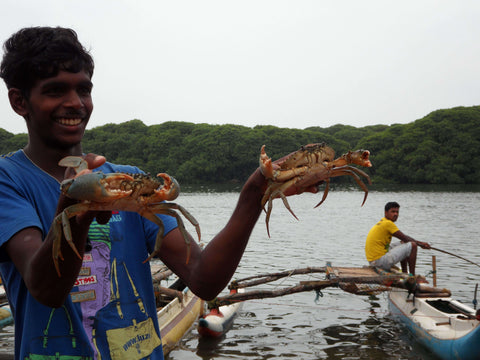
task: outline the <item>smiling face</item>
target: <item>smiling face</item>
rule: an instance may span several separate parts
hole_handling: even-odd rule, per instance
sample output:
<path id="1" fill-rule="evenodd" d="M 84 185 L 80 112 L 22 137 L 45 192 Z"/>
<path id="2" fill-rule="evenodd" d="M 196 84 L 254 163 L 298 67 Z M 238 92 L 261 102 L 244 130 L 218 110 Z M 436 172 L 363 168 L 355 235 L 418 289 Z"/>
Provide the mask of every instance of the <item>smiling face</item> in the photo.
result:
<path id="1" fill-rule="evenodd" d="M 93 104 L 91 96 L 92 84 L 89 74 L 84 71 L 73 73 L 61 70 L 56 76 L 38 80 L 31 89 L 27 98 L 22 97 L 21 105 L 15 110 L 25 118 L 29 133 L 29 142 L 38 146 L 56 149 L 63 151 L 73 148 L 80 144 L 82 138 L 93 108 Z"/>

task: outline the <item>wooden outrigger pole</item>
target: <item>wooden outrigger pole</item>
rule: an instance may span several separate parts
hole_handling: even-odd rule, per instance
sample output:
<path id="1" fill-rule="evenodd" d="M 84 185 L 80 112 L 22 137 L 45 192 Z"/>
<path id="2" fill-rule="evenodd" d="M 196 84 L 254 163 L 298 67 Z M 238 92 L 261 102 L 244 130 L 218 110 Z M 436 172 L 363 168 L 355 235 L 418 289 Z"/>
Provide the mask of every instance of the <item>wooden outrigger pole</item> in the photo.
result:
<path id="1" fill-rule="evenodd" d="M 418 280 L 425 280 L 420 276 L 412 276 L 404 273 L 396 272 L 388 272 L 380 271 L 373 267 L 366 266 L 361 268 L 347 267 L 332 267 L 329 263 L 324 267 L 311 267 L 280 272 L 253 276 L 233 281 L 228 288 L 233 289 L 246 288 L 248 287 L 268 283 L 288 276 L 316 273 L 325 273 L 325 279 L 321 280 L 315 280 L 301 281 L 294 285 L 273 290 L 268 290 L 264 289 L 239 292 L 217 298 L 208 304 L 211 307 L 217 307 L 242 301 L 277 297 L 301 292 L 312 291 L 319 291 L 328 287 L 337 287 L 348 292 L 360 295 L 366 295 L 390 290 L 395 287 L 406 289 L 420 297 L 422 293 L 426 294 L 440 296 L 450 296 L 450 291 L 446 289 L 441 289 L 434 287 L 430 287 L 420 283 Z"/>

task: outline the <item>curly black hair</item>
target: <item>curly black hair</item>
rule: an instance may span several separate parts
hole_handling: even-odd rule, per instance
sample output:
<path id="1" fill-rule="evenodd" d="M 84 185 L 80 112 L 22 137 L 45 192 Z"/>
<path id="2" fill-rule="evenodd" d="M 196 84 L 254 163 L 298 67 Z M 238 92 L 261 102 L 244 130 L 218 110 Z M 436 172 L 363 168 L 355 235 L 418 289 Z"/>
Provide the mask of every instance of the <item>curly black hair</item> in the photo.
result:
<path id="1" fill-rule="evenodd" d="M 396 202 L 390 202 L 386 203 L 385 207 L 385 211 L 387 211 L 391 209 L 392 208 L 400 208 L 400 205 Z"/>
<path id="2" fill-rule="evenodd" d="M 3 45 L 4 54 L 0 68 L 0 76 L 6 84 L 7 88 L 19 88 L 26 97 L 37 80 L 44 79 L 57 75 L 60 70 L 76 73 L 84 69 L 92 78 L 94 69 L 94 62 L 92 57 L 79 41 L 76 33 L 73 29 L 58 27 L 29 27 L 20 30 L 12 35 Z"/>

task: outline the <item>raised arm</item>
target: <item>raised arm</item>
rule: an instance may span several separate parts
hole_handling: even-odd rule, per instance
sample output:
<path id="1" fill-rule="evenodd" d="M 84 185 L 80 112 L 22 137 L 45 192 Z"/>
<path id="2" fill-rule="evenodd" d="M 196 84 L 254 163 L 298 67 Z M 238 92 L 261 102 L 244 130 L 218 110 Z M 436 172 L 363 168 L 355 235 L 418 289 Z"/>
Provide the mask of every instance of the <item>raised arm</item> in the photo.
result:
<path id="1" fill-rule="evenodd" d="M 189 263 L 185 264 L 185 243 L 179 230 L 175 229 L 167 235 L 163 241 L 160 256 L 161 260 L 180 277 L 196 294 L 204 299 L 214 298 L 227 285 L 234 273 L 243 254 L 251 233 L 258 219 L 262 209 L 260 204 L 266 184 L 265 178 L 257 169 L 246 182 L 240 194 L 237 204 L 231 217 L 224 228 L 214 237 L 202 251 L 192 239 L 191 244 L 192 248 Z"/>

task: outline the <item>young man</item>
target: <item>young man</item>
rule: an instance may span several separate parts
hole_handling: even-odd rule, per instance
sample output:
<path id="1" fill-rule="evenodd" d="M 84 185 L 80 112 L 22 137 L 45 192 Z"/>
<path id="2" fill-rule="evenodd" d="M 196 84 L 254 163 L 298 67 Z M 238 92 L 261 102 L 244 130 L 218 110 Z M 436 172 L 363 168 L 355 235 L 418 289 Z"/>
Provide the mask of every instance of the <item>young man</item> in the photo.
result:
<path id="1" fill-rule="evenodd" d="M 0 270 L 15 318 L 15 359 L 24 359 L 32 355 L 67 356 L 130 359 L 142 358 L 163 359 L 149 263 L 142 263 L 153 250 L 158 226 L 133 212 L 120 212 L 111 218 L 111 212 L 85 212 L 70 220 L 74 242 L 83 259 L 78 259 L 63 237 L 61 248 L 63 259 L 59 261 L 61 277 L 57 275 L 52 257 L 53 234 L 50 230 L 53 218 L 74 201 L 60 194 L 59 184 L 66 178 L 73 177 L 72 171 L 58 165 L 59 160 L 69 155 L 82 156 L 81 141 L 93 108 L 91 95 L 94 64 L 92 58 L 79 42 L 73 30 L 62 28 L 36 27 L 21 29 L 5 42 L 0 74 L 7 86 L 9 101 L 14 111 L 26 120 L 29 138 L 24 149 L 0 157 Z M 164 235 L 159 258 L 173 271 L 202 299 L 212 299 L 228 284 L 242 256 L 252 230 L 261 212 L 260 203 L 267 181 L 257 169 L 245 183 L 234 211 L 226 226 L 201 250 L 192 238 L 190 261 L 186 263 L 187 247 L 174 217 L 160 215 L 164 225 Z M 140 169 L 130 166 L 120 166 L 105 162 L 105 158 L 89 154 L 83 155 L 90 169 L 97 169 L 105 173 L 120 172 L 139 173 Z M 119 301 L 112 301 L 112 295 L 119 296 Z M 91 281 L 82 281 L 87 276 Z"/>
<path id="2" fill-rule="evenodd" d="M 417 246 L 426 249 L 430 249 L 430 245 L 425 242 L 418 241 L 400 231 L 394 223 L 398 218 L 400 205 L 395 202 L 388 202 L 385 206 L 385 215 L 377 224 L 372 227 L 367 236 L 365 248 L 366 257 L 371 266 L 375 266 L 388 271 L 395 264 L 400 262 L 403 272 L 407 273 L 407 264 L 411 274 L 415 276 L 415 269 L 417 253 Z M 392 236 L 397 237 L 401 241 L 391 245 Z"/>

